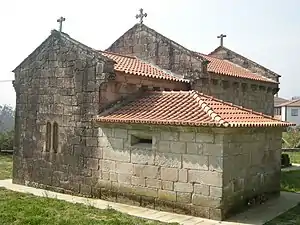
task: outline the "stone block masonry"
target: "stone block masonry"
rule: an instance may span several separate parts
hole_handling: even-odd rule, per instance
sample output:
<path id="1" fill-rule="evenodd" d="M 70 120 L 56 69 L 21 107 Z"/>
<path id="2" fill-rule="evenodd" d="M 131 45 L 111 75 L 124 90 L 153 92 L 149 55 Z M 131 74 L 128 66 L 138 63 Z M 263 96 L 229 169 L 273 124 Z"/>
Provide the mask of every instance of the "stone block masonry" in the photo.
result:
<path id="1" fill-rule="evenodd" d="M 66 155 L 43 152 L 33 165 L 32 172 L 26 176 L 26 184 L 62 192 L 99 198 L 112 201 L 167 211 L 198 216 L 212 219 L 223 220 L 233 211 L 245 204 L 247 200 L 258 195 L 279 192 L 278 161 L 280 153 L 279 133 L 276 129 L 264 130 L 204 128 L 165 127 L 136 125 L 132 126 L 125 126 L 100 125 L 98 129 L 97 147 L 93 148 L 99 154 L 74 154 Z M 144 143 L 146 137 L 148 141 Z"/>

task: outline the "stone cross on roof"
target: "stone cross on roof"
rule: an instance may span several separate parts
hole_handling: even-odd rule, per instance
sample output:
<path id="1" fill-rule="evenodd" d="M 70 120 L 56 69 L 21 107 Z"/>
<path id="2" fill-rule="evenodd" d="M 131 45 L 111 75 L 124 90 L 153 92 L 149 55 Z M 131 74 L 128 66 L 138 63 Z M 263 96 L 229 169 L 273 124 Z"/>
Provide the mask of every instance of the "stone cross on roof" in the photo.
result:
<path id="1" fill-rule="evenodd" d="M 138 11 L 140 11 L 140 13 L 136 15 L 136 19 L 140 18 L 140 24 L 144 23 L 143 22 L 143 18 L 146 17 L 147 17 L 147 13 L 143 13 L 143 9 L 142 8 Z"/>
<path id="2" fill-rule="evenodd" d="M 57 19 L 57 21 L 60 25 L 59 28 L 59 32 L 62 32 L 62 24 L 66 19 L 63 17 L 59 17 L 61 18 Z"/>
<path id="3" fill-rule="evenodd" d="M 222 34 L 216 37 L 219 38 L 220 38 L 220 46 L 223 46 L 223 38 L 228 37 L 226 35 Z"/>

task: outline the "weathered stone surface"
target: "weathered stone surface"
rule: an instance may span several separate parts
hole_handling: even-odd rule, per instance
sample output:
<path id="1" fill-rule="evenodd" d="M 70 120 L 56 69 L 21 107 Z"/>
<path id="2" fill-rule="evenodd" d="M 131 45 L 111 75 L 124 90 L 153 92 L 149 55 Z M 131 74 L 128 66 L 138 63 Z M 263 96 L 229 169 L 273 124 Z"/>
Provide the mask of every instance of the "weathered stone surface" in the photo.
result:
<path id="1" fill-rule="evenodd" d="M 183 192 L 176 192 L 176 198 L 177 202 L 186 203 L 191 203 L 191 193 Z"/>
<path id="2" fill-rule="evenodd" d="M 134 172 L 133 172 L 135 176 L 149 178 L 158 178 L 160 177 L 160 173 L 159 168 L 158 166 L 144 165 L 134 165 Z"/>
<path id="3" fill-rule="evenodd" d="M 147 178 L 146 181 L 146 187 L 156 188 L 160 188 L 161 186 L 161 180 L 157 179 Z"/>
<path id="4" fill-rule="evenodd" d="M 161 185 L 161 189 L 166 190 L 174 190 L 174 182 L 170 181 L 166 181 L 162 180 Z"/>
<path id="5" fill-rule="evenodd" d="M 114 172 L 116 169 L 116 162 L 111 160 L 100 160 L 101 168 L 102 171 L 110 172 Z"/>
<path id="6" fill-rule="evenodd" d="M 210 196 L 215 197 L 222 197 L 222 188 L 218 187 L 210 186 Z"/>
<path id="7" fill-rule="evenodd" d="M 145 181 L 146 179 L 143 177 L 132 176 L 131 179 L 131 181 L 132 185 L 145 187 L 146 186 Z"/>
<path id="8" fill-rule="evenodd" d="M 186 143 L 184 142 L 174 142 L 174 141 L 170 143 L 170 151 L 173 153 L 186 153 Z"/>
<path id="9" fill-rule="evenodd" d="M 158 198 L 162 200 L 171 201 L 176 201 L 176 192 L 172 191 L 162 190 L 158 190 Z"/>
<path id="10" fill-rule="evenodd" d="M 177 181 L 178 179 L 178 169 L 176 168 L 169 168 L 161 167 L 161 179 L 165 181 Z"/>
<path id="11" fill-rule="evenodd" d="M 112 160 L 114 160 L 124 162 L 130 162 L 130 151 L 126 150 L 115 149 L 111 148 L 105 148 L 104 146 L 103 151 L 103 159 Z"/>
<path id="12" fill-rule="evenodd" d="M 179 192 L 191 192 L 189 193 L 193 192 L 193 185 L 191 183 L 187 183 L 175 182 L 174 185 L 174 191 Z"/>
<path id="13" fill-rule="evenodd" d="M 116 138 L 120 138 L 127 139 L 127 134 L 128 136 L 127 132 L 127 129 L 125 129 L 115 128 L 114 131 L 114 137 Z"/>
<path id="14" fill-rule="evenodd" d="M 194 184 L 194 193 L 199 194 L 206 196 L 210 195 L 210 186 L 205 184 Z"/>
<path id="15" fill-rule="evenodd" d="M 212 133 L 197 133 L 196 136 L 196 142 L 199 143 L 214 143 L 214 141 L 215 135 Z"/>
<path id="16" fill-rule="evenodd" d="M 195 205 L 200 205 L 205 207 L 209 207 L 216 208 L 220 207 L 221 201 L 221 199 L 219 198 L 214 198 L 209 196 L 205 196 L 197 194 L 193 194 L 192 197 L 192 203 Z"/>
<path id="17" fill-rule="evenodd" d="M 177 132 L 170 132 L 162 131 L 161 134 L 161 140 L 164 141 L 179 141 L 179 133 Z"/>
<path id="18" fill-rule="evenodd" d="M 204 170 L 208 170 L 208 156 L 202 155 L 197 155 L 185 154 L 182 156 L 182 160 L 183 168 L 188 169 Z"/>
<path id="19" fill-rule="evenodd" d="M 189 170 L 188 173 L 188 180 L 189 182 L 204 183 L 210 185 L 216 186 L 218 187 L 222 187 L 222 173 L 218 172 L 207 171 L 193 170 Z"/>
<path id="20" fill-rule="evenodd" d="M 154 156 L 155 156 L 152 151 L 138 150 L 132 150 L 131 153 L 131 163 L 137 164 L 154 165 Z"/>
<path id="21" fill-rule="evenodd" d="M 202 155 L 203 153 L 203 151 L 204 145 L 201 143 L 188 142 L 187 145 L 187 154 Z"/>
<path id="22" fill-rule="evenodd" d="M 132 175 L 131 174 L 119 173 L 117 175 L 118 184 L 119 183 L 131 184 L 131 179 Z"/>
<path id="23" fill-rule="evenodd" d="M 180 132 L 179 136 L 179 140 L 181 141 L 194 142 L 195 142 L 195 133 L 193 132 Z"/>
<path id="24" fill-rule="evenodd" d="M 181 154 L 165 153 L 157 153 L 155 159 L 155 165 L 159 166 L 168 167 L 177 168 L 181 168 L 182 162 L 182 158 Z"/>
<path id="25" fill-rule="evenodd" d="M 117 163 L 116 164 L 116 171 L 117 173 L 132 174 L 133 172 L 133 164 L 131 163 L 125 163 L 119 162 Z"/>

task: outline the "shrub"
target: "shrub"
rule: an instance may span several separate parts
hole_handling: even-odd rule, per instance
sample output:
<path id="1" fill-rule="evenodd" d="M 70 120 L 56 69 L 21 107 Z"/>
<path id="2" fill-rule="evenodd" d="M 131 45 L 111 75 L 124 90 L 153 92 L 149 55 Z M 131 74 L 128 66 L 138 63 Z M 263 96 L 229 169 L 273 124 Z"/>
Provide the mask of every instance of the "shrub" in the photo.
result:
<path id="1" fill-rule="evenodd" d="M 283 167 L 287 167 L 291 166 L 290 159 L 288 154 L 282 154 L 281 157 L 281 166 Z"/>
<path id="2" fill-rule="evenodd" d="M 14 132 L 15 131 L 10 131 L 6 132 L 1 132 L 0 135 L 0 150 L 12 150 L 13 148 Z"/>

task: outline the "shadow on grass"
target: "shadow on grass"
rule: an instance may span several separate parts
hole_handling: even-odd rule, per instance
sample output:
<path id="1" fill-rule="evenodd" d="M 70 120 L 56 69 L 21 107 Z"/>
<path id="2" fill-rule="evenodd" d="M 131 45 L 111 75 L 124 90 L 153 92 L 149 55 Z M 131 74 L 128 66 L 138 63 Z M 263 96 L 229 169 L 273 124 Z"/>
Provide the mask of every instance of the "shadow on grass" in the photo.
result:
<path id="1" fill-rule="evenodd" d="M 299 225 L 300 223 L 300 204 L 297 205 L 297 206 L 293 208 L 272 220 L 264 224 L 267 225 Z"/>

